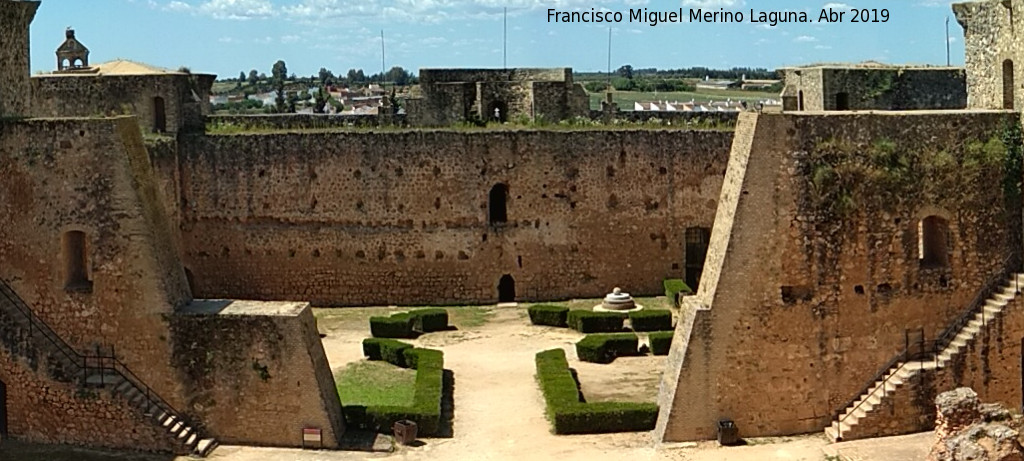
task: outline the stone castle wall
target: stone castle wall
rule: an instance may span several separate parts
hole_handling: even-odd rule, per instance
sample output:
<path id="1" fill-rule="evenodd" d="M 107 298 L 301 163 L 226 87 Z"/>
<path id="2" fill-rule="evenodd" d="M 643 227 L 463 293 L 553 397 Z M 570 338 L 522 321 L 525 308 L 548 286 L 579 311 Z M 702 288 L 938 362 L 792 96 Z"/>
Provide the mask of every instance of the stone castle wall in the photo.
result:
<path id="1" fill-rule="evenodd" d="M 1021 22 L 1024 18 L 1019 13 L 1024 12 L 1024 0 L 1011 0 L 1007 1 L 982 1 L 953 4 L 953 10 L 958 21 L 964 29 L 964 36 L 968 97 L 968 107 L 975 109 L 1004 109 L 1004 82 L 1012 75 L 1012 86 L 1015 90 L 1012 98 L 1015 108 L 1021 109 L 1024 101 L 1020 88 L 1024 80 L 1024 50 L 1011 31 L 1024 26 Z M 1008 61 L 1014 63 L 1011 73 L 1004 73 L 1003 64 Z"/>
<path id="2" fill-rule="evenodd" d="M 798 110 L 799 92 L 803 92 L 805 111 L 839 111 L 837 95 L 845 93 L 847 97 L 848 110 L 945 110 L 962 109 L 967 106 L 967 82 L 964 68 L 901 68 L 826 67 L 820 68 L 785 69 L 786 86 L 783 94 L 789 102 L 786 111 Z"/>
<path id="3" fill-rule="evenodd" d="M 157 106 L 156 98 L 163 98 L 166 132 L 173 133 L 184 130 L 202 130 L 205 126 L 204 115 L 209 112 L 209 95 L 214 76 L 175 74 L 98 76 L 85 74 L 57 74 L 36 76 L 31 79 L 33 98 L 33 117 L 90 117 L 120 115 L 135 115 L 144 133 L 156 132 Z"/>
<path id="4" fill-rule="evenodd" d="M 273 300 L 305 300 L 324 305 L 427 304 L 493 302 L 498 299 L 498 281 L 507 273 L 515 278 L 517 300 L 537 300 L 603 296 L 617 285 L 638 294 L 661 294 L 663 277 L 683 277 L 684 237 L 687 227 L 712 227 L 732 132 L 659 130 L 624 131 L 409 131 L 405 132 L 188 136 L 180 141 L 179 158 L 154 159 L 160 175 L 177 175 L 177 192 L 165 190 L 165 204 L 178 204 L 183 254 L 197 296 Z M 488 214 L 489 193 L 496 184 L 508 185 L 508 223 L 491 225 Z"/>
<path id="5" fill-rule="evenodd" d="M 1003 206 L 1002 168 L 990 167 L 972 179 L 930 175 L 891 198 L 884 189 L 852 196 L 857 211 L 840 220 L 813 207 L 815 194 L 827 189 L 829 172 L 810 160 L 827 151 L 837 155 L 869 155 L 881 143 L 894 152 L 943 152 L 963 160 L 968 145 L 996 140 L 1014 113 L 924 113 L 920 114 L 776 115 L 745 114 L 741 116 L 702 283 L 693 307 L 689 306 L 678 326 L 660 399 L 662 411 L 656 435 L 666 441 L 714 438 L 716 421 L 726 417 L 736 422 L 743 437 L 804 433 L 823 429 L 842 406 L 864 390 L 865 383 L 907 346 L 908 338 L 919 334 L 933 341 L 967 306 L 991 276 L 1001 270 L 1019 239 Z M 919 260 L 918 225 L 924 217 L 937 214 L 949 218 L 949 265 L 938 269 L 925 266 Z M 942 190 L 973 191 L 943 196 Z"/>
<path id="6" fill-rule="evenodd" d="M 14 1 L 0 0 L 0 51 L 0 100 L 0 117 L 19 116 L 28 116 L 32 105 L 32 95 L 29 83 L 30 68 L 29 35 L 29 27 L 40 4 L 38 1 Z"/>
<path id="7" fill-rule="evenodd" d="M 337 448 L 345 427 L 337 389 L 321 343 L 312 311 L 306 303 L 267 303 L 217 300 L 198 301 L 173 316 L 171 323 L 177 369 L 183 374 L 188 396 L 187 409 L 220 443 L 296 447 L 303 447 L 302 428 L 322 429 L 324 448 Z"/>

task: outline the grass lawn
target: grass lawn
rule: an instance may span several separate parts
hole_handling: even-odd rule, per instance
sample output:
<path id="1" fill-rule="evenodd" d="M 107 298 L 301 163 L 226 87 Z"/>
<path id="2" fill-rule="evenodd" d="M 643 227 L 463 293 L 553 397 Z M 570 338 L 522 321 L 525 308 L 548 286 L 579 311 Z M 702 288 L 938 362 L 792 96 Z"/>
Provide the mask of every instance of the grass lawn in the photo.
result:
<path id="1" fill-rule="evenodd" d="M 402 368 L 383 361 L 364 361 L 352 362 L 336 373 L 335 379 L 342 405 L 386 405 L 405 406 L 412 405 L 414 396 L 416 370 Z"/>
<path id="2" fill-rule="evenodd" d="M 619 106 L 620 110 L 632 111 L 635 102 L 663 100 L 684 102 L 693 99 L 699 101 L 724 101 L 728 99 L 750 101 L 754 102 L 766 99 L 779 99 L 779 94 L 736 90 L 702 90 L 698 92 L 614 92 L 614 100 Z M 599 110 L 601 103 L 607 96 L 603 93 L 590 93 L 591 109 Z"/>

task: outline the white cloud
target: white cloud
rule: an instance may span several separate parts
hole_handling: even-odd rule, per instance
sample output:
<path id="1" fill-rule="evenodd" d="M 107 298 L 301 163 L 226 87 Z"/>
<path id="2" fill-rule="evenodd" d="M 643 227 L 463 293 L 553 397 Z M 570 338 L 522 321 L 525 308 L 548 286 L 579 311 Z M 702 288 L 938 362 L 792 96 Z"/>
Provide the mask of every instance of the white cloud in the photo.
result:
<path id="1" fill-rule="evenodd" d="M 815 37 L 806 35 L 801 35 L 794 38 L 795 43 L 796 42 L 801 42 L 805 43 L 816 42 L 819 40 Z"/>

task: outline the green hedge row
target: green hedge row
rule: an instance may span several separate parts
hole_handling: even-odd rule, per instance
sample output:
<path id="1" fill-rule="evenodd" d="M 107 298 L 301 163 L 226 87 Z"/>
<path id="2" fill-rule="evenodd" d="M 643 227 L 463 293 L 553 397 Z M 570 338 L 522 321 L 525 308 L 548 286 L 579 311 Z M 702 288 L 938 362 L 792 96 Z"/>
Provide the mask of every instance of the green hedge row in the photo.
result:
<path id="1" fill-rule="evenodd" d="M 638 355 L 638 347 L 639 341 L 637 335 L 633 333 L 622 333 L 618 334 L 596 334 L 587 336 L 575 344 L 577 355 L 581 361 L 605 364 L 612 363 L 617 357 Z"/>
<path id="2" fill-rule="evenodd" d="M 371 336 L 378 338 L 405 338 L 409 339 L 416 338 L 417 334 L 414 330 L 415 318 L 407 313 L 393 314 L 389 317 L 377 316 L 370 318 Z"/>
<path id="3" fill-rule="evenodd" d="M 402 420 L 411 420 L 417 423 L 419 435 L 425 436 L 438 435 L 441 423 L 441 409 L 443 394 L 443 378 L 444 368 L 443 352 L 437 350 L 413 348 L 405 348 L 403 352 L 408 367 L 417 369 L 413 404 L 409 406 L 344 406 L 346 422 L 353 428 L 369 429 L 384 432 L 390 432 L 395 422 Z"/>
<path id="4" fill-rule="evenodd" d="M 679 307 L 679 293 L 688 294 L 692 294 L 693 292 L 691 288 L 681 279 L 665 279 L 663 283 L 665 294 L 668 299 L 674 306 Z"/>
<path id="5" fill-rule="evenodd" d="M 413 349 L 412 345 L 392 339 L 380 338 L 367 338 L 363 340 L 363 351 L 365 356 L 371 360 L 383 360 L 400 367 L 407 368 L 411 368 L 407 364 L 406 355 L 406 351 Z"/>
<path id="6" fill-rule="evenodd" d="M 647 431 L 654 429 L 658 413 L 658 405 L 645 403 L 624 403 L 616 402 L 584 403 L 575 379 L 569 369 L 564 350 L 556 349 L 538 353 L 536 357 L 537 377 L 546 402 L 546 413 L 553 426 L 556 434 L 582 434 Z"/>
<path id="7" fill-rule="evenodd" d="M 585 310 L 571 310 L 567 316 L 567 323 L 569 327 L 582 333 L 606 333 L 619 332 L 623 330 L 623 322 L 627 315 L 622 313 L 602 312 L 597 312 Z"/>
<path id="8" fill-rule="evenodd" d="M 449 320 L 447 311 L 443 309 L 423 309 L 404 313 L 393 314 L 389 317 L 377 316 L 370 318 L 371 336 L 378 338 L 404 338 L 409 339 L 416 338 L 419 334 L 440 331 L 447 329 Z"/>
<path id="9" fill-rule="evenodd" d="M 668 310 L 644 310 L 630 313 L 629 317 L 632 329 L 637 332 L 665 331 L 672 330 L 672 312 Z"/>
<path id="10" fill-rule="evenodd" d="M 668 355 L 669 353 L 674 332 L 670 331 L 665 331 L 661 332 L 650 333 L 649 336 L 650 347 L 652 354 L 657 356 L 662 355 Z"/>
<path id="11" fill-rule="evenodd" d="M 527 308 L 532 325 L 540 325 L 558 327 L 562 328 L 567 327 L 567 318 L 569 311 L 568 307 L 552 305 L 534 305 Z"/>

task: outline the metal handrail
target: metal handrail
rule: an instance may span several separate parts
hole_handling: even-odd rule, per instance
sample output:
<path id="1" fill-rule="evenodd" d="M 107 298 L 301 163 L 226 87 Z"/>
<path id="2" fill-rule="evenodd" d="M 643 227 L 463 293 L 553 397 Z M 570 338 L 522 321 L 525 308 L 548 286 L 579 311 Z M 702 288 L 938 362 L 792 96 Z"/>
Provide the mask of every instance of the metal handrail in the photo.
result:
<path id="1" fill-rule="evenodd" d="M 885 391 L 889 382 L 907 363 L 917 360 L 923 361 L 928 354 L 928 350 L 924 347 L 927 342 L 923 339 L 914 345 L 920 345 L 918 354 L 913 357 L 909 355 L 910 347 L 909 343 L 876 374 L 865 386 L 867 393 L 860 393 L 847 403 L 838 409 L 837 437 L 842 439 L 842 424 L 873 396 L 880 388 Z M 940 352 L 945 349 L 980 309 L 984 320 L 984 305 L 1009 276 L 1015 272 L 1011 265 L 1017 256 L 1011 253 L 1002 262 L 1000 272 L 992 276 L 985 284 L 965 311 L 961 313 L 958 317 L 936 340 L 932 341 L 931 354 L 937 362 Z M 882 382 L 880 386 L 876 384 L 881 378 Z M 859 399 L 860 403 L 853 406 Z M 852 406 L 854 407 L 847 411 Z"/>
<path id="2" fill-rule="evenodd" d="M 76 372 L 81 373 L 80 378 L 83 385 L 94 370 L 99 373 L 102 385 L 108 372 L 116 373 L 135 387 L 137 391 L 145 395 L 147 402 L 147 411 L 151 410 L 153 406 L 183 422 L 195 431 L 198 427 L 187 417 L 183 413 L 179 412 L 117 358 L 113 351 L 110 356 L 98 355 L 82 355 L 68 344 L 41 319 L 37 316 L 23 299 L 4 281 L 0 278 L 0 292 L 29 322 L 30 331 L 34 327 L 78 368 Z M 96 362 L 96 366 L 89 365 Z"/>
<path id="3" fill-rule="evenodd" d="M 935 347 L 935 353 L 938 354 L 947 347 L 969 321 L 976 315 L 978 310 L 981 310 L 983 322 L 985 313 L 984 306 L 987 301 L 992 297 L 1014 271 L 1010 263 L 1015 259 L 1016 255 L 1010 254 L 1002 261 L 1000 272 L 992 276 L 985 284 L 965 310 L 937 337 Z"/>
<path id="4" fill-rule="evenodd" d="M 0 280 L 0 293 L 29 321 L 29 337 L 33 336 L 33 328 L 39 332 L 68 359 L 75 365 L 81 368 L 83 366 L 82 357 L 41 319 L 35 315 L 31 309 L 4 280 Z"/>

